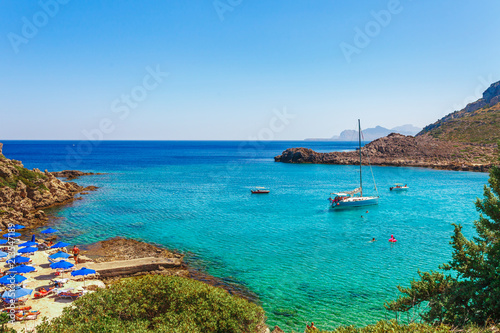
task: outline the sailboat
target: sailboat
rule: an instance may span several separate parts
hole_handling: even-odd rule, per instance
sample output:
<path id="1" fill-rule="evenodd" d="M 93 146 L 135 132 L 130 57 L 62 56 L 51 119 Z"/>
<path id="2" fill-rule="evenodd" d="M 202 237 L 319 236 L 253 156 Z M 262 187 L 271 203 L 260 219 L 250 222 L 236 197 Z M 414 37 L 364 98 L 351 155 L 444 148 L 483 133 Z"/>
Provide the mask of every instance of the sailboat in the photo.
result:
<path id="1" fill-rule="evenodd" d="M 337 193 L 332 193 L 333 199 L 331 196 L 329 199 L 333 209 L 339 209 L 360 207 L 378 204 L 379 196 L 363 196 L 362 168 L 361 138 L 361 130 L 360 121 L 358 118 L 359 150 L 360 172 L 360 187 L 350 191 L 341 192 Z M 375 188 L 376 190 L 376 183 Z"/>

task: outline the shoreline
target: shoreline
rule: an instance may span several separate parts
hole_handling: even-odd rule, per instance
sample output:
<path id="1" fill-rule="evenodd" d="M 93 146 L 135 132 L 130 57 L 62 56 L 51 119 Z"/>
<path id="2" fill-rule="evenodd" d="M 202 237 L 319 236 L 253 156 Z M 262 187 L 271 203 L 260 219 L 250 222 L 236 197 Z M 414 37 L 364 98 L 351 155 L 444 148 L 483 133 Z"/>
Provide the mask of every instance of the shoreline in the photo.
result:
<path id="1" fill-rule="evenodd" d="M 162 245 L 137 240 L 132 238 L 115 237 L 101 241 L 80 245 L 81 250 L 78 264 L 74 264 L 76 269 L 87 267 L 92 269 L 92 265 L 102 263 L 108 264 L 139 261 L 146 261 L 153 257 L 162 258 L 179 259 L 181 264 L 176 267 L 148 269 L 132 274 L 119 274 L 113 277 L 98 276 L 92 279 L 81 280 L 72 277 L 67 273 L 60 277 L 71 278 L 65 286 L 79 290 L 86 284 L 85 289 L 90 291 L 104 288 L 124 278 L 131 278 L 146 275 L 155 275 L 178 276 L 199 281 L 224 290 L 231 295 L 242 298 L 250 302 L 260 305 L 258 296 L 243 286 L 233 282 L 228 282 L 221 278 L 215 277 L 200 269 L 195 268 L 184 261 L 185 255 L 176 250 L 168 249 Z M 50 268 L 45 251 L 39 251 L 30 257 L 38 271 L 28 273 L 27 288 L 34 289 L 25 306 L 31 306 L 33 310 L 42 311 L 36 320 L 16 321 L 6 325 L 20 331 L 25 328 L 33 329 L 42 322 L 42 318 L 46 317 L 50 320 L 60 316 L 63 312 L 64 308 L 71 305 L 74 299 L 61 299 L 51 295 L 36 299 L 34 295 L 39 288 L 48 288 L 52 279 L 58 278 Z M 40 240 L 39 233 L 34 231 L 45 226 L 55 226 L 51 222 L 60 218 L 49 213 L 47 219 L 37 224 L 25 228 L 26 235 L 35 234 Z M 68 200 L 67 202 L 55 205 L 61 209 L 75 200 Z M 44 238 L 48 239 L 56 239 L 55 234 Z M 72 255 L 67 261 L 74 263 Z M 59 251 L 59 249 L 49 250 L 50 253 Z M 103 252 L 103 243 L 105 248 Z"/>
<path id="2" fill-rule="evenodd" d="M 411 137 L 393 133 L 388 136 L 372 141 L 361 148 L 363 159 L 373 166 L 416 167 L 455 171 L 488 172 L 496 162 L 495 154 L 499 148 L 495 145 L 469 144 L 441 141 L 428 136 Z M 275 162 L 295 164 L 321 164 L 344 165 L 359 165 L 359 151 L 320 153 L 308 148 L 290 148 L 274 158 Z"/>

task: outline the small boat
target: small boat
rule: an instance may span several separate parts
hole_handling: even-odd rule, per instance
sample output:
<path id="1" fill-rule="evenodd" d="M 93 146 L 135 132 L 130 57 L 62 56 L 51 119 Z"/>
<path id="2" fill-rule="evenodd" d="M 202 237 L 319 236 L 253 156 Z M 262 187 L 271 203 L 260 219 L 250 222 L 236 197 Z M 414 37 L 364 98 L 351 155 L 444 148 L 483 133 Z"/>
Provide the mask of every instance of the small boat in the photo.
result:
<path id="1" fill-rule="evenodd" d="M 263 187 L 256 187 L 256 188 L 251 190 L 251 193 L 254 194 L 265 194 L 270 193 L 270 190 L 267 189 Z"/>
<path id="2" fill-rule="evenodd" d="M 394 186 L 390 187 L 390 190 L 393 191 L 400 191 L 409 189 L 409 187 L 405 184 L 406 185 L 400 184 L 394 184 Z"/>
<path id="3" fill-rule="evenodd" d="M 330 197 L 329 200 L 333 209 L 337 209 L 352 208 L 361 207 L 371 205 L 377 205 L 379 200 L 379 196 L 363 196 L 362 168 L 362 162 L 361 131 L 360 120 L 358 120 L 359 147 L 358 151 L 359 151 L 360 180 L 360 187 L 353 190 L 339 193 L 332 193 L 333 197 L 334 198 Z M 375 190 L 378 192 L 377 189 L 376 184 L 374 179 Z"/>

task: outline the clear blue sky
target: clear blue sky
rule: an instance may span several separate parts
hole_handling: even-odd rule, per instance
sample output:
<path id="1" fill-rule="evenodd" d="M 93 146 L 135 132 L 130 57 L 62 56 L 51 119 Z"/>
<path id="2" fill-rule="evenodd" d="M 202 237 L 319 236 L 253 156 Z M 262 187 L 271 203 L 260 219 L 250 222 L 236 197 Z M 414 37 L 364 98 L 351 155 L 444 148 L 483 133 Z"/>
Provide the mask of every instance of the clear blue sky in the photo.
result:
<path id="1" fill-rule="evenodd" d="M 392 127 L 409 123 L 424 126 L 472 100 L 492 82 L 500 80 L 500 26 L 498 22 L 500 4 L 497 0 L 467 1 L 400 0 L 382 1 L 314 0 L 266 1 L 262 0 L 72 1 L 65 0 L 55 8 L 53 0 L 29 1 L 3 0 L 0 5 L 0 139 L 85 139 L 84 132 L 93 133 L 101 126 L 102 139 L 229 140 L 245 140 L 260 135 L 267 138 L 271 129 L 273 139 L 301 139 L 309 137 L 329 137 L 347 128 L 354 128 L 359 117 L 364 127 L 379 125 Z M 275 118 L 275 110 L 285 110 L 295 116 L 284 126 Z M 169 75 L 155 79 L 147 75 L 158 67 Z M 354 40 L 358 31 L 369 29 L 368 40 Z M 347 59 L 340 45 L 348 45 L 357 48 Z M 390 18 L 383 14 L 378 24 L 371 13 L 390 12 Z M 136 96 L 128 104 L 121 98 L 133 92 Z"/>

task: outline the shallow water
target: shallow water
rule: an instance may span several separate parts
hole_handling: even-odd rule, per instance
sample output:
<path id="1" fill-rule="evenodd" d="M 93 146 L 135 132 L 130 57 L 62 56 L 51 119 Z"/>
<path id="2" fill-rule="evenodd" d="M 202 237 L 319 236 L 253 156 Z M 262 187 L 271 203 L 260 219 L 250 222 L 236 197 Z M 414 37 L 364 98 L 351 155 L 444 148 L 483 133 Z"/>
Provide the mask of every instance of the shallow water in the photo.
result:
<path id="1" fill-rule="evenodd" d="M 341 324 L 365 325 L 392 316 L 383 309 L 383 302 L 397 297 L 396 284 L 408 285 L 411 278 L 417 277 L 417 270 L 433 269 L 450 258 L 451 249 L 448 243 L 453 230 L 451 223 L 461 223 L 467 236 L 473 233 L 472 222 L 477 216 L 474 206 L 474 199 L 480 196 L 489 175 L 481 173 L 443 171 L 415 168 L 372 167 L 381 198 L 379 204 L 363 210 L 332 211 L 327 200 L 331 192 L 356 188 L 359 177 L 359 168 L 354 166 L 316 165 L 295 165 L 274 163 L 273 157 L 289 147 L 305 146 L 320 151 L 355 149 L 355 143 L 301 142 L 244 143 L 238 142 L 103 142 L 86 147 L 78 142 L 38 141 L 4 141 L 4 153 L 7 157 L 22 160 L 27 167 L 53 170 L 62 168 L 102 172 L 107 174 L 80 178 L 79 184 L 100 186 L 99 190 L 63 209 L 56 209 L 54 213 L 63 218 L 55 224 L 67 241 L 87 243 L 115 236 L 133 237 L 157 243 L 189 253 L 188 261 L 215 276 L 238 282 L 257 294 L 267 314 L 269 326 L 278 325 L 286 330 L 303 330 L 306 322 L 314 321 L 321 329 L 330 329 Z M 364 168 L 365 192 L 375 194 L 369 168 Z M 390 192 L 388 187 L 397 182 L 408 183 L 411 190 L 401 193 Z M 272 190 L 269 195 L 250 195 L 251 186 L 266 186 Z M 399 241 L 395 245 L 387 241 L 391 234 Z M 368 242 L 374 237 L 378 240 L 373 243 Z"/>

